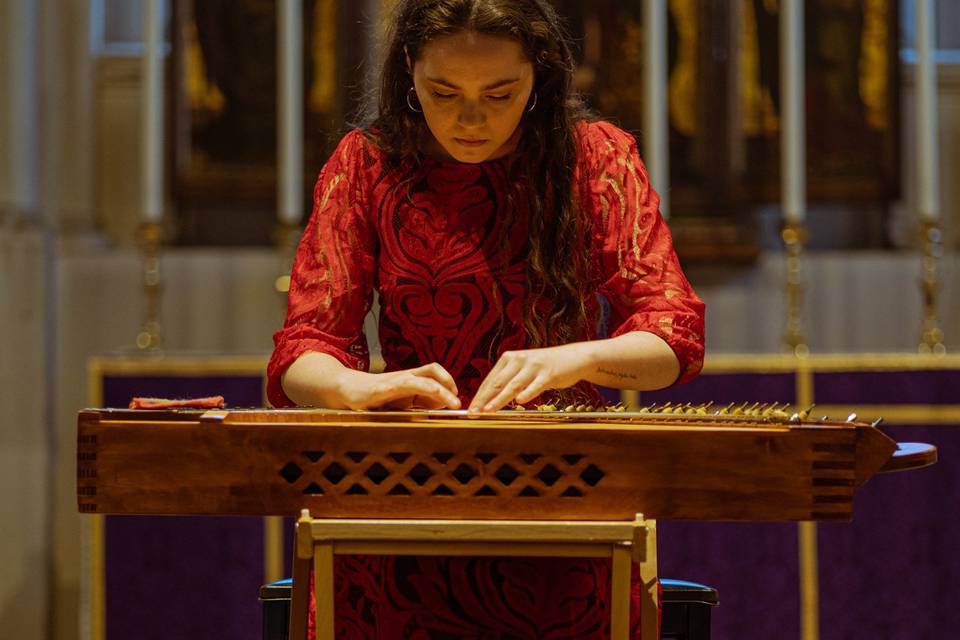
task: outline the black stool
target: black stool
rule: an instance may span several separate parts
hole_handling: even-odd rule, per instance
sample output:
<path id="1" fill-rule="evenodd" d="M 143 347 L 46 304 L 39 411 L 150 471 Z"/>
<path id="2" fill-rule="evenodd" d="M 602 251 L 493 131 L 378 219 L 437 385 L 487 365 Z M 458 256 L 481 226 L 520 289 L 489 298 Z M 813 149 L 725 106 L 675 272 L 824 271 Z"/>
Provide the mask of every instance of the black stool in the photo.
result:
<path id="1" fill-rule="evenodd" d="M 662 602 L 661 640 L 709 640 L 711 608 L 718 605 L 718 592 L 714 589 L 700 584 L 678 580 L 661 579 Z M 260 599 L 263 603 L 262 620 L 262 640 L 287 640 L 292 582 L 290 578 L 260 586 Z"/>
<path id="2" fill-rule="evenodd" d="M 711 633 L 710 620 L 712 608 L 719 604 L 717 590 L 701 584 L 686 581 L 662 578 L 660 581 L 662 589 L 662 614 L 660 635 L 662 640 L 709 640 Z"/>

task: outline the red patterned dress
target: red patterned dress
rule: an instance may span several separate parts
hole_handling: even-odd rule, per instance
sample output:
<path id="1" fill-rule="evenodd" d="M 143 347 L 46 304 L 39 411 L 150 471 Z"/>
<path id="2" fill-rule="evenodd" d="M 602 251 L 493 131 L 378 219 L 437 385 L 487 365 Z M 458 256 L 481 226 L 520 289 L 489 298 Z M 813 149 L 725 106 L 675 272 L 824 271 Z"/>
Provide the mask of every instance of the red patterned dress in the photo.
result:
<path id="1" fill-rule="evenodd" d="M 437 362 L 453 375 L 465 406 L 502 352 L 526 347 L 522 318 L 526 281 L 528 223 L 521 190 L 511 186 L 508 157 L 473 165 L 430 158 L 388 166 L 382 153 L 357 130 L 345 136 L 319 176 L 314 193 L 314 209 L 296 253 L 285 324 L 274 336 L 275 349 L 268 368 L 268 399 L 276 407 L 292 405 L 279 384 L 283 372 L 305 351 L 323 352 L 360 371 L 369 368 L 369 352 L 362 325 L 377 290 L 380 302 L 379 339 L 388 372 Z M 338 557 L 336 568 L 336 630 L 338 638 L 379 639 L 514 638 L 598 639 L 608 637 L 610 562 L 586 559 Z M 578 206 L 590 216 L 592 235 L 591 274 L 583 289 L 590 317 L 600 317 L 602 296 L 608 303 L 610 336 L 638 330 L 657 334 L 672 347 L 680 362 L 680 382 L 696 376 L 703 363 L 704 306 L 683 276 L 633 137 L 607 122 L 578 124 L 579 146 L 573 193 Z M 596 398 L 596 390 L 583 383 L 579 390 Z M 596 338 L 596 328 L 590 327 L 583 339 Z"/>

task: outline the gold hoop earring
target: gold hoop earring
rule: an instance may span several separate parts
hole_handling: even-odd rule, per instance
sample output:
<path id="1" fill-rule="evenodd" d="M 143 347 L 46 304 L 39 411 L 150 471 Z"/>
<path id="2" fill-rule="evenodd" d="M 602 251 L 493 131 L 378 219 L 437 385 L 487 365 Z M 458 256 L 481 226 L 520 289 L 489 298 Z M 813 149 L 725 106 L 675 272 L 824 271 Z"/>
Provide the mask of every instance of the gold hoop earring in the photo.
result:
<path id="1" fill-rule="evenodd" d="M 529 107 L 524 112 L 528 113 L 532 112 L 535 107 L 536 107 L 538 95 L 534 90 L 533 95 L 533 100 Z"/>
<path id="2" fill-rule="evenodd" d="M 406 98 L 408 107 L 410 110 L 416 113 L 422 113 L 422 108 L 418 109 L 415 107 L 411 98 L 411 94 L 415 94 L 415 90 L 412 86 L 408 91 Z"/>

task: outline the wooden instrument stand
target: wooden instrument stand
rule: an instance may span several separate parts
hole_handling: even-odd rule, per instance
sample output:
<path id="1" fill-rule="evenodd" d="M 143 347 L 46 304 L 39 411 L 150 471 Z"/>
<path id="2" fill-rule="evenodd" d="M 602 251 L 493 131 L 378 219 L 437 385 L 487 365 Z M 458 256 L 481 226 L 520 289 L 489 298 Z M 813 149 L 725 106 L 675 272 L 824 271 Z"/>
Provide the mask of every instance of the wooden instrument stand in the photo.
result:
<path id="1" fill-rule="evenodd" d="M 289 636 L 291 640 L 306 640 L 310 589 L 309 571 L 312 559 L 316 602 L 315 619 L 317 640 L 334 640 L 334 554 L 390 555 L 567 557 L 612 558 L 610 639 L 627 640 L 630 630 L 631 568 L 633 561 L 639 565 L 641 584 L 641 636 L 643 640 L 656 640 L 658 633 L 658 596 L 655 522 L 637 514 L 634 521 L 587 521 L 429 520 L 314 519 L 305 508 L 297 522 L 293 574 L 293 587 Z"/>

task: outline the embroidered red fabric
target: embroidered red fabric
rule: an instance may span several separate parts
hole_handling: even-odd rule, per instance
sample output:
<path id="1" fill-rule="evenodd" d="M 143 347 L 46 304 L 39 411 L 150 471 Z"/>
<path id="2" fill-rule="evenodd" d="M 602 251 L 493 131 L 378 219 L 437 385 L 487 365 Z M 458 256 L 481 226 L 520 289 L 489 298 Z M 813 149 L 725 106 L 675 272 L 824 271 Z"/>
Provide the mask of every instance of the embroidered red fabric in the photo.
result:
<path id="1" fill-rule="evenodd" d="M 389 168 L 382 154 L 357 130 L 345 136 L 319 176 L 314 193 L 314 209 L 296 253 L 284 327 L 274 335 L 275 349 L 268 368 L 268 399 L 276 407 L 292 405 L 279 384 L 284 370 L 305 351 L 324 352 L 357 370 L 369 369 L 369 350 L 362 326 L 376 289 L 380 298 L 379 335 L 387 371 L 438 362 L 453 375 L 465 405 L 502 352 L 525 347 L 521 316 L 526 283 L 525 260 L 529 231 L 522 199 L 512 199 L 507 159 L 471 165 L 426 158 Z M 343 639 L 556 638 L 599 640 L 608 637 L 610 562 L 586 559 L 338 557 L 336 567 L 336 635 Z M 579 152 L 574 193 L 578 206 L 590 216 L 592 235 L 591 276 L 583 288 L 589 314 L 600 318 L 599 294 L 609 302 L 608 333 L 613 336 L 636 330 L 653 332 L 673 347 L 682 368 L 678 383 L 696 376 L 703 364 L 704 306 L 684 277 L 632 136 L 605 122 L 578 125 Z M 583 384 L 582 392 L 596 398 L 596 390 Z M 595 327 L 581 338 L 596 338 Z"/>
<path id="2" fill-rule="evenodd" d="M 563 558 L 506 558 L 335 556 L 334 590 L 335 634 L 339 640 L 571 640 L 599 640 L 609 638 L 611 566 L 610 560 Z M 640 638 L 640 583 L 636 565 L 631 576 L 631 637 Z M 309 600 L 308 639 L 316 639 L 314 598 Z"/>
<path id="3" fill-rule="evenodd" d="M 268 400 L 276 407 L 291 406 L 279 383 L 284 370 L 305 351 L 328 353 L 353 369 L 369 369 L 369 350 L 362 326 L 376 289 L 380 296 L 379 339 L 388 372 L 438 362 L 455 378 L 464 403 L 468 403 L 501 352 L 523 348 L 526 341 L 521 315 L 526 282 L 525 268 L 528 228 L 521 197 L 513 207 L 507 201 L 511 192 L 506 159 L 471 165 L 427 158 L 388 168 L 381 153 L 356 130 L 345 136 L 319 176 L 314 193 L 314 209 L 295 255 L 284 327 L 274 335 L 275 349 L 268 368 Z M 683 275 L 672 246 L 671 235 L 658 210 L 659 198 L 650 186 L 633 137 L 607 122 L 580 124 L 575 196 L 579 206 L 591 216 L 593 248 L 591 281 L 583 284 L 587 308 L 592 317 L 599 317 L 598 293 L 610 303 L 610 336 L 638 330 L 657 334 L 673 348 L 681 365 L 680 383 L 697 375 L 703 362 L 704 306 Z M 592 326 L 583 340 L 597 337 Z M 588 384 L 582 390 L 596 396 Z"/>

